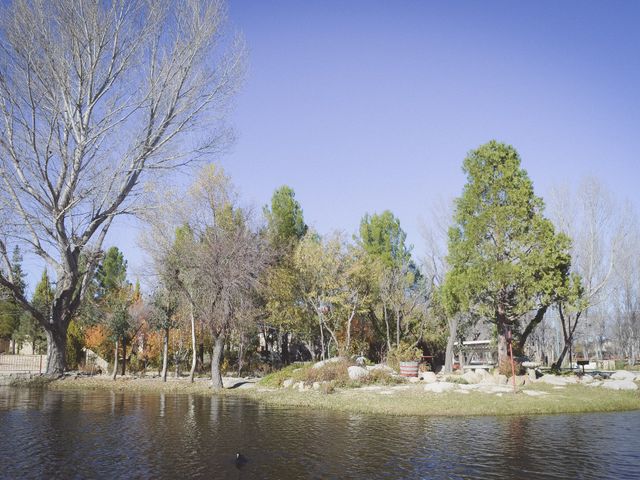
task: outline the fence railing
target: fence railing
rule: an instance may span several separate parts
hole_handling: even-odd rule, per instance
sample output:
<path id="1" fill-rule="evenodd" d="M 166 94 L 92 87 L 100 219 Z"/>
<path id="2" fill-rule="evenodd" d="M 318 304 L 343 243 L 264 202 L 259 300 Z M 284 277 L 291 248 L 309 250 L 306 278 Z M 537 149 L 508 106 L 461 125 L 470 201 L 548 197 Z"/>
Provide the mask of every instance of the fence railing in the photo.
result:
<path id="1" fill-rule="evenodd" d="M 45 355 L 22 355 L 0 354 L 0 374 L 19 373 L 42 373 L 45 363 Z"/>

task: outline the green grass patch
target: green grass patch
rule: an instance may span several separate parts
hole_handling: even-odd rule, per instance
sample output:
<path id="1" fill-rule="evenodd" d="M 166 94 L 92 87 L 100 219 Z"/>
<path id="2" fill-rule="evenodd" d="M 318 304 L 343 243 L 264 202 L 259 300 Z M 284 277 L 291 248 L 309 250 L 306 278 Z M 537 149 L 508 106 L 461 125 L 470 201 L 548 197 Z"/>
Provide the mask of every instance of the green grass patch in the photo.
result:
<path id="1" fill-rule="evenodd" d="M 311 369 L 312 365 L 310 362 L 300 363 L 296 362 L 276 371 L 272 372 L 261 379 L 260 385 L 271 388 L 277 388 L 282 387 L 283 382 L 288 379 L 294 379 L 294 381 L 304 381 L 305 372 Z"/>
<path id="2" fill-rule="evenodd" d="M 494 416 L 573 413 L 608 412 L 640 409 L 640 393 L 636 392 L 607 390 L 599 387 L 587 387 L 579 385 L 571 385 L 562 390 L 554 390 L 548 386 L 537 385 L 531 389 L 547 391 L 548 395 L 532 397 L 521 392 L 498 395 L 473 391 L 468 394 L 449 392 L 438 394 L 424 392 L 422 385 L 403 390 L 396 390 L 391 394 L 382 394 L 378 391 L 364 391 L 360 389 L 340 389 L 331 395 L 324 395 L 314 391 L 300 392 L 290 389 L 275 391 L 246 390 L 246 395 L 262 403 L 284 407 L 298 407 L 342 411 L 355 413 L 399 415 L 432 416 L 473 416 L 490 415 Z"/>

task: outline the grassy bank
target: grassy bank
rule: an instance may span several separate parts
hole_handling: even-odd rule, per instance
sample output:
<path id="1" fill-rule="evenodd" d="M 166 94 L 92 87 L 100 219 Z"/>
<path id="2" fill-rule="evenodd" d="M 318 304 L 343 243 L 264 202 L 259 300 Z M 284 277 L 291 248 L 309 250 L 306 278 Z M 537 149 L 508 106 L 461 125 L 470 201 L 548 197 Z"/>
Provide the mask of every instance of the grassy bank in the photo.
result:
<path id="1" fill-rule="evenodd" d="M 337 390 L 329 394 L 311 390 L 301 392 L 294 389 L 273 389 L 261 387 L 224 389 L 221 393 L 213 393 L 204 378 L 192 384 L 185 379 L 173 380 L 164 383 L 157 379 L 120 379 L 113 381 L 107 378 L 88 378 L 66 379 L 53 382 L 47 387 L 55 390 L 86 389 L 96 389 L 116 391 L 139 392 L 192 393 L 207 395 L 239 396 L 270 405 L 282 407 L 323 409 L 356 413 L 432 416 L 491 415 L 514 415 L 601 412 L 640 410 L 640 391 L 614 391 L 580 385 L 572 385 L 559 389 L 543 384 L 537 384 L 523 389 L 546 392 L 542 395 L 533 397 L 524 394 L 522 388 L 517 394 L 505 393 L 499 395 L 472 391 L 466 394 L 458 392 L 432 393 L 425 392 L 422 385 L 386 386 Z"/>

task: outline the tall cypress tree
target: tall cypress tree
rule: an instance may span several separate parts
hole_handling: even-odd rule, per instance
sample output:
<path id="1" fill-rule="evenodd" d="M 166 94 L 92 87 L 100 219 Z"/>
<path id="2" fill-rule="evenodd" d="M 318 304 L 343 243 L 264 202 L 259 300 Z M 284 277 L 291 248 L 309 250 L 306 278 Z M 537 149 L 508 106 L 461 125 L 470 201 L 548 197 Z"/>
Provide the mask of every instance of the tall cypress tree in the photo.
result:
<path id="1" fill-rule="evenodd" d="M 542 199 L 534 194 L 533 184 L 521 164 L 519 155 L 512 146 L 492 141 L 469 153 L 464 162 L 463 168 L 467 181 L 461 197 L 457 199 L 454 223 L 449 232 L 448 261 L 451 268 L 443 287 L 445 301 L 450 314 L 459 311 L 472 312 L 496 324 L 499 360 L 505 360 L 507 356 L 507 331 L 526 337 L 540 320 L 553 300 L 556 293 L 567 285 L 570 262 L 570 239 L 564 235 L 555 232 L 553 224 L 543 216 L 544 205 Z M 523 320 L 526 316 L 534 317 L 522 331 Z M 527 338 L 521 338 L 521 346 Z"/>

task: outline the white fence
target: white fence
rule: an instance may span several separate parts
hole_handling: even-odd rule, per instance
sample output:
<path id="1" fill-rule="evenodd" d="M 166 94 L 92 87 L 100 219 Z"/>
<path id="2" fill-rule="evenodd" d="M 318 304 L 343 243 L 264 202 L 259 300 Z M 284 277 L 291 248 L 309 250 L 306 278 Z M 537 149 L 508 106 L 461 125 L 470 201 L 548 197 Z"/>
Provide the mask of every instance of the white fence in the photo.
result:
<path id="1" fill-rule="evenodd" d="M 42 373 L 45 366 L 45 355 L 22 355 L 0 354 L 0 374 L 23 373 Z"/>

